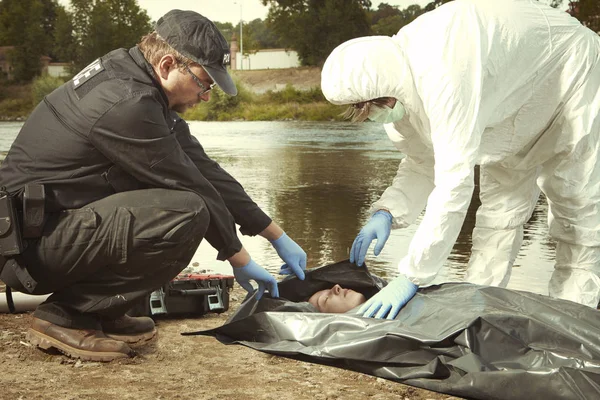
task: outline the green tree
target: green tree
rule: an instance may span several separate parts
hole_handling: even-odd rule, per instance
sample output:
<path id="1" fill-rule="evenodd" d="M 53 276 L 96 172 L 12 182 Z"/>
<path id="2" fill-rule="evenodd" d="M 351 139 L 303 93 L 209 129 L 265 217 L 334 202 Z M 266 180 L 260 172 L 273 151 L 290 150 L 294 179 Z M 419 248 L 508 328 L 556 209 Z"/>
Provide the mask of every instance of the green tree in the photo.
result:
<path id="1" fill-rule="evenodd" d="M 229 43 L 230 43 L 232 36 L 234 32 L 239 32 L 239 23 L 238 25 L 236 29 L 235 30 L 233 26 L 230 22 L 223 23 L 215 21 L 213 21 L 215 25 L 226 39 Z"/>
<path id="2" fill-rule="evenodd" d="M 279 38 L 272 29 L 268 26 L 266 22 L 261 19 L 256 19 L 247 23 L 244 32 L 245 36 L 247 34 L 251 39 L 251 48 L 256 50 L 270 48 L 278 48 L 283 46 L 279 42 Z M 244 44 L 244 48 L 246 48 L 246 44 Z"/>
<path id="3" fill-rule="evenodd" d="M 74 68 L 78 70 L 84 67 L 97 58 L 116 48 L 128 48 L 134 46 L 142 36 L 148 33 L 152 30 L 150 19 L 145 10 L 141 9 L 135 0 L 71 0 L 72 13 L 77 17 L 72 19 L 76 46 L 75 64 Z"/>
<path id="4" fill-rule="evenodd" d="M 45 33 L 50 39 L 50 43 L 52 37 L 54 33 L 57 15 L 57 8 L 62 7 L 58 5 L 57 0 L 41 0 L 42 8 L 43 9 L 41 22 Z"/>
<path id="5" fill-rule="evenodd" d="M 141 37 L 149 33 L 153 30 L 153 26 L 150 22 L 150 18 L 145 10 L 138 5 L 137 0 L 105 0 L 108 5 L 112 26 L 112 39 L 116 47 L 131 47 L 138 43 Z"/>
<path id="6" fill-rule="evenodd" d="M 280 38 L 280 42 L 283 46 L 296 50 L 303 65 L 321 65 L 335 47 L 345 41 L 357 37 L 372 34 L 368 20 L 367 11 L 371 5 L 370 0 L 262 0 L 262 4 L 270 6 L 267 19 L 267 23 Z"/>
<path id="7" fill-rule="evenodd" d="M 76 57 L 76 50 L 77 48 L 74 35 L 74 26 L 71 14 L 66 11 L 64 7 L 58 6 L 56 12 L 56 20 L 53 38 L 53 52 L 56 62 L 72 62 Z"/>
<path id="8" fill-rule="evenodd" d="M 371 27 L 374 35 L 380 35 L 391 36 L 397 33 L 400 28 L 404 26 L 403 21 L 402 15 L 392 15 L 381 19 Z"/>
<path id="9" fill-rule="evenodd" d="M 41 73 L 41 55 L 47 55 L 51 45 L 51 39 L 48 35 L 46 29 L 50 29 L 48 19 L 45 13 L 48 9 L 48 1 L 36 0 L 1 0 L 0 5 L 0 46 L 14 46 L 13 50 L 9 52 L 8 56 L 13 68 L 13 73 L 15 81 L 28 81 Z"/>
<path id="10" fill-rule="evenodd" d="M 401 15 L 401 11 L 399 10 L 398 6 L 392 6 L 386 3 L 379 3 L 377 10 L 370 12 L 371 20 L 371 25 L 376 25 L 379 21 L 383 19 Z"/>
<path id="11" fill-rule="evenodd" d="M 391 36 L 395 34 L 404 26 L 408 24 L 426 11 L 416 4 L 410 6 L 403 10 L 396 9 L 395 13 L 389 12 L 389 8 L 384 9 L 383 17 L 380 17 L 381 14 L 374 13 L 374 18 L 377 22 L 372 27 L 373 33 L 377 35 L 384 35 Z M 397 8 L 386 5 L 391 8 Z"/>
<path id="12" fill-rule="evenodd" d="M 600 2 L 597 0 L 581 0 L 570 2 L 569 13 L 580 21 L 586 26 L 595 32 L 600 33 Z"/>
<path id="13" fill-rule="evenodd" d="M 245 54 L 255 52 L 263 48 L 268 48 L 261 41 L 260 35 L 264 33 L 265 29 L 266 29 L 265 24 L 261 19 L 256 19 L 248 23 L 243 24 L 243 49 Z M 239 22 L 232 32 L 235 32 L 239 41 Z"/>
<path id="14" fill-rule="evenodd" d="M 446 3 L 447 3 L 453 0 L 433 0 L 424 7 L 424 10 L 427 11 L 431 11 Z"/>

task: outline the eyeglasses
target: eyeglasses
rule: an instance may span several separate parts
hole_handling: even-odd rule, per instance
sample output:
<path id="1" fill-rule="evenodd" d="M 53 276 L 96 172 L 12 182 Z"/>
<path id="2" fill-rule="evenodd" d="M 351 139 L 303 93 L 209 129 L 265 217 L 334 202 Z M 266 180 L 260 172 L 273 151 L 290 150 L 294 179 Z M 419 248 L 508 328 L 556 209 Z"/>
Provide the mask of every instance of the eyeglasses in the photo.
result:
<path id="1" fill-rule="evenodd" d="M 204 83 L 193 73 L 187 65 L 184 65 L 185 68 L 195 82 L 201 89 L 202 90 L 198 95 L 199 97 L 209 92 L 216 86 L 216 82 L 211 83 L 207 89 Z"/>

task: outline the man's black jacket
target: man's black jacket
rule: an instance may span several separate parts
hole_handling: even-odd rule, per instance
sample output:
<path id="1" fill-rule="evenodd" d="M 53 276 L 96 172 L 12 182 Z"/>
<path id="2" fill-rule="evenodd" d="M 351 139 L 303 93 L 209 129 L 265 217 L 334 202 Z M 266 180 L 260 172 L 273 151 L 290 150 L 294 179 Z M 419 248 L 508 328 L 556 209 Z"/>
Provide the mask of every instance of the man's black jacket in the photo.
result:
<path id="1" fill-rule="evenodd" d="M 36 108 L 21 129 L 0 169 L 0 186 L 6 186 L 10 192 L 20 192 L 27 183 L 38 182 L 44 184 L 46 195 L 46 210 L 50 212 L 83 207 L 87 204 L 118 192 L 147 188 L 165 188 L 195 192 L 205 201 L 210 215 L 210 225 L 205 239 L 218 251 L 218 259 L 224 260 L 241 249 L 234 222 L 240 225 L 240 232 L 255 236 L 270 224 L 271 220 L 250 198 L 238 182 L 207 156 L 199 142 L 191 135 L 187 123 L 168 108 L 168 99 L 154 77 L 154 73 L 138 48 L 120 49 L 111 52 L 93 63 L 45 98 Z"/>

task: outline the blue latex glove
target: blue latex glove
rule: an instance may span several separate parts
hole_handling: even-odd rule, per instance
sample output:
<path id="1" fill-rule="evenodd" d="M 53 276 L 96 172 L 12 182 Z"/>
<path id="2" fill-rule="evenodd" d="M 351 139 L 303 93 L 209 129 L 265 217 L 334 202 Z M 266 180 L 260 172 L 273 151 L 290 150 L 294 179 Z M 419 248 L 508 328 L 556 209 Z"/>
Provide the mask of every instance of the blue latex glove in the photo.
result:
<path id="1" fill-rule="evenodd" d="M 233 273 L 236 280 L 248 293 L 253 293 L 254 289 L 249 280 L 255 280 L 258 284 L 258 289 L 257 300 L 261 298 L 267 286 L 272 297 L 279 297 L 277 282 L 275 278 L 268 272 L 266 270 L 251 259 L 250 259 L 249 263 L 242 267 L 233 267 Z"/>
<path id="2" fill-rule="evenodd" d="M 402 307 L 415 295 L 418 287 L 409 280 L 403 275 L 399 275 L 379 292 L 362 305 L 358 311 L 359 314 L 363 313 L 363 317 L 371 318 L 372 317 L 382 319 L 387 315 L 387 319 L 394 319 L 397 315 Z"/>
<path id="3" fill-rule="evenodd" d="M 374 251 L 374 255 L 378 256 L 383 248 L 390 235 L 392 224 L 392 215 L 386 211 L 380 210 L 375 213 L 368 222 L 361 230 L 354 241 L 350 251 L 350 262 L 359 266 L 363 265 L 367 251 L 371 243 L 374 239 L 378 239 Z"/>
<path id="4" fill-rule="evenodd" d="M 305 280 L 305 272 L 307 260 L 307 256 L 303 249 L 284 232 L 279 238 L 271 242 L 271 243 L 277 252 L 279 256 L 285 263 L 281 268 L 280 274 L 285 275 L 291 274 L 292 272 L 301 280 Z"/>

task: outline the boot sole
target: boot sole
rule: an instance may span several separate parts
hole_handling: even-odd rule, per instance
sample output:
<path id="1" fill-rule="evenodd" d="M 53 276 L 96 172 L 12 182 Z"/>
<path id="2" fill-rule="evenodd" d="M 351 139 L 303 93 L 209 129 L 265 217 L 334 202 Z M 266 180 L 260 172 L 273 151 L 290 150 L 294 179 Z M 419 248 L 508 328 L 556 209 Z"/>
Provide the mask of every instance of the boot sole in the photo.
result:
<path id="1" fill-rule="evenodd" d="M 72 358 L 79 359 L 83 361 L 94 361 L 107 362 L 122 358 L 129 358 L 133 355 L 117 352 L 96 352 L 79 349 L 70 346 L 40 332 L 30 328 L 27 333 L 27 340 L 32 344 L 44 350 L 54 348 L 64 354 Z"/>
<path id="2" fill-rule="evenodd" d="M 104 332 L 105 336 L 106 336 L 112 339 L 122 341 L 130 345 L 138 345 L 147 343 L 155 337 L 157 333 L 157 329 L 155 328 L 151 331 L 147 332 L 133 335 L 129 334 L 130 335 L 124 334 L 116 334 Z"/>

